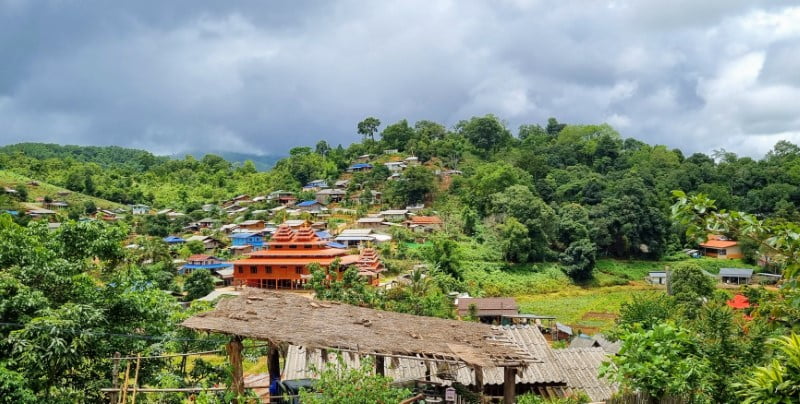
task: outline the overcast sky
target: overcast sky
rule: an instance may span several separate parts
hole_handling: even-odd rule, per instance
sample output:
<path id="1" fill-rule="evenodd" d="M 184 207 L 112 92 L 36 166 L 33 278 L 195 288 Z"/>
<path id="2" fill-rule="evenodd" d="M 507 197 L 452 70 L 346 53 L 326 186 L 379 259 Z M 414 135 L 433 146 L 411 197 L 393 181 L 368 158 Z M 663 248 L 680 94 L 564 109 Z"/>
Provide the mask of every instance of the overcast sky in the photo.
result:
<path id="1" fill-rule="evenodd" d="M 790 2 L 737 0 L 525 1 L 291 1 L 281 5 L 273 1 L 139 0 L 123 2 L 64 0 L 44 1 L 0 0 L 0 144 L 34 141 L 90 145 L 116 145 L 143 148 L 162 154 L 201 150 L 283 154 L 292 146 L 313 144 L 320 139 L 346 144 L 356 141 L 355 124 L 366 116 L 376 116 L 385 124 L 401 119 L 438 121 L 449 126 L 464 118 L 491 113 L 502 118 L 515 133 L 520 124 L 545 122 L 551 115 L 566 123 L 610 123 L 624 135 L 693 152 L 724 148 L 742 155 L 760 156 L 781 138 L 800 143 L 800 8 Z"/>

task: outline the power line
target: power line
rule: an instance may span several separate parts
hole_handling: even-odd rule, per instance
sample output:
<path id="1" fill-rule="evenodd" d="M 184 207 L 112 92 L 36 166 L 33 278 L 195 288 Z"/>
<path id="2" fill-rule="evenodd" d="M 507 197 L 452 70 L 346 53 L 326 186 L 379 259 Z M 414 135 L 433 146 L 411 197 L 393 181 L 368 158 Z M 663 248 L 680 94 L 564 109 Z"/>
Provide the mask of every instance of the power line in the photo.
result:
<path id="1" fill-rule="evenodd" d="M 167 336 L 158 336 L 138 334 L 114 333 L 95 331 L 82 331 L 77 333 L 71 333 L 74 335 L 83 335 L 106 336 L 135 339 L 155 340 L 164 341 L 183 341 L 181 342 L 193 341 L 213 343 L 226 343 L 228 340 L 219 339 L 221 340 L 212 339 L 183 338 Z M 27 324 L 6 322 L 0 322 L 0 326 L 7 326 L 20 328 L 24 328 Z"/>

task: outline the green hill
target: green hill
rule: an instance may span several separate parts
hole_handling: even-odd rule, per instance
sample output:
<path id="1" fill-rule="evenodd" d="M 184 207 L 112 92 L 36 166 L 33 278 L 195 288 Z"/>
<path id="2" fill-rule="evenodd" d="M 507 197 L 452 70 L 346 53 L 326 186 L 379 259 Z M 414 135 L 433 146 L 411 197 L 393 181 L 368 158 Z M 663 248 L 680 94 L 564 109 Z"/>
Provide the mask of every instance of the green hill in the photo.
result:
<path id="1" fill-rule="evenodd" d="M 32 179 L 28 177 L 11 172 L 7 170 L 0 170 L 0 186 L 4 187 L 15 188 L 20 184 L 25 185 L 28 191 L 27 201 L 23 204 L 29 207 L 36 206 L 32 203 L 38 198 L 43 198 L 48 196 L 54 200 L 58 200 L 66 202 L 72 205 L 81 205 L 89 201 L 93 202 L 98 209 L 114 209 L 123 207 L 124 205 L 99 198 L 72 191 L 44 182 Z M 33 182 L 38 183 L 38 185 L 27 185 Z"/>

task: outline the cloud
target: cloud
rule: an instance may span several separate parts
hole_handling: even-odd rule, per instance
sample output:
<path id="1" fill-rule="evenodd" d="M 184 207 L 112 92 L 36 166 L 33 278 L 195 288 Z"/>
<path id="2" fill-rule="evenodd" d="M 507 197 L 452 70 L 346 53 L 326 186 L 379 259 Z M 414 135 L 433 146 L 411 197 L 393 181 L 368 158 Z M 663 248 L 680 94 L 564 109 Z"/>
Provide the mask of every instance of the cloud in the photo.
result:
<path id="1" fill-rule="evenodd" d="M 275 4 L 257 1 L 223 2 L 182 0 L 170 2 L 142 1 L 115 4 L 99 1 L 34 3 L 22 0 L 0 0 L 0 42 L 5 62 L 0 67 L 0 143 L 32 141 L 133 146 L 168 154 L 197 149 L 282 154 L 292 146 L 313 144 L 317 139 L 346 144 L 356 140 L 355 123 L 367 116 L 377 116 L 386 124 L 402 119 L 429 119 L 451 125 L 470 116 L 494 113 L 515 129 L 519 124 L 544 123 L 550 115 L 571 123 L 609 122 L 625 135 L 694 152 L 721 148 L 747 155 L 761 154 L 779 139 L 796 139 L 800 129 L 800 83 L 798 79 L 800 40 L 800 8 L 784 2 L 719 1 L 666 3 L 653 1 L 553 2 L 516 0 L 487 3 L 419 0 L 396 3 L 341 1 L 312 1 Z"/>

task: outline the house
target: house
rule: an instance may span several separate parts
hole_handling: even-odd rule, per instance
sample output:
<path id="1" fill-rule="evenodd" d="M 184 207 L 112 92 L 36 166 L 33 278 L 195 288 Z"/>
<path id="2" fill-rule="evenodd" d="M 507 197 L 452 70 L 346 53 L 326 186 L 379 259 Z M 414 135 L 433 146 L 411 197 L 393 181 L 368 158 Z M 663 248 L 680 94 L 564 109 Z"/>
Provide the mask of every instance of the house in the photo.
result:
<path id="1" fill-rule="evenodd" d="M 155 214 L 159 215 L 163 215 L 167 216 L 168 219 L 173 220 L 177 219 L 179 217 L 185 216 L 185 214 L 174 210 L 172 209 L 164 209 L 159 211 Z"/>
<path id="2" fill-rule="evenodd" d="M 744 258 L 740 247 L 738 241 L 730 240 L 723 236 L 717 235 L 709 235 L 706 242 L 700 244 L 700 251 L 706 256 L 721 259 L 739 259 Z"/>
<path id="3" fill-rule="evenodd" d="M 372 170 L 373 166 L 371 164 L 365 163 L 356 163 L 347 168 L 347 172 L 364 172 Z"/>
<path id="4" fill-rule="evenodd" d="M 399 150 L 397 149 L 385 149 L 383 152 L 383 154 L 387 155 L 394 154 L 398 154 L 399 152 Z"/>
<path id="5" fill-rule="evenodd" d="M 26 211 L 26 215 L 36 218 L 37 217 L 44 217 L 54 215 L 56 214 L 56 212 L 52 210 L 42 208 L 39 208 L 35 209 L 30 209 Z"/>
<path id="6" fill-rule="evenodd" d="M 404 224 L 410 229 L 415 232 L 420 233 L 427 233 L 435 231 L 438 231 L 442 229 L 443 223 L 441 219 L 435 216 L 411 216 L 410 219 L 405 221 Z"/>
<path id="7" fill-rule="evenodd" d="M 519 313 L 519 307 L 513 298 L 459 298 L 455 301 L 457 308 L 459 318 L 460 317 L 474 316 L 484 323 L 495 323 L 500 324 L 502 315 L 515 315 Z"/>
<path id="8" fill-rule="evenodd" d="M 419 160 L 418 158 L 414 156 L 411 156 L 404 159 L 405 163 L 409 166 L 419 165 Z"/>
<path id="9" fill-rule="evenodd" d="M 327 210 L 324 205 L 319 202 L 315 200 L 309 200 L 298 203 L 295 207 L 299 210 L 306 212 L 312 213 L 312 214 L 316 213 L 320 213 L 325 210 Z"/>
<path id="10" fill-rule="evenodd" d="M 408 210 L 410 214 L 411 213 L 415 214 L 419 212 L 424 209 L 425 209 L 425 207 L 424 203 L 418 203 L 418 204 L 406 206 L 406 210 Z"/>
<path id="11" fill-rule="evenodd" d="M 753 269 L 737 268 L 721 268 L 719 272 L 718 277 L 722 283 L 729 284 L 749 284 L 751 279 L 753 275 Z"/>
<path id="12" fill-rule="evenodd" d="M 233 265 L 229 262 L 226 262 L 221 259 L 214 256 L 203 254 L 195 254 L 186 259 L 186 263 L 178 270 L 179 274 L 189 274 L 198 269 L 206 269 L 215 274 L 219 270 L 229 268 Z"/>
<path id="13" fill-rule="evenodd" d="M 115 221 L 119 219 L 118 215 L 114 212 L 109 210 L 102 209 L 95 211 L 94 217 L 96 220 L 111 221 Z"/>
<path id="14" fill-rule="evenodd" d="M 377 229 L 385 226 L 383 217 L 364 217 L 356 220 L 356 225 L 358 228 L 369 229 Z"/>
<path id="15" fill-rule="evenodd" d="M 364 191 L 360 192 L 354 193 L 349 197 L 350 202 L 359 204 L 365 202 L 371 205 L 380 203 L 382 194 L 379 191 L 371 190 L 368 198 L 362 198 L 364 195 Z"/>
<path id="16" fill-rule="evenodd" d="M 231 257 L 238 257 L 248 255 L 253 251 L 253 246 L 249 245 L 232 245 L 226 248 L 231 252 Z"/>
<path id="17" fill-rule="evenodd" d="M 15 195 L 19 194 L 17 193 L 19 192 L 14 189 L 9 187 L 4 187 L 3 189 L 6 194 Z"/>
<path id="18" fill-rule="evenodd" d="M 264 248 L 264 238 L 261 234 L 255 233 L 233 233 L 230 237 L 232 247 L 243 246 L 251 246 L 253 251 L 258 251 Z"/>
<path id="19" fill-rule="evenodd" d="M 371 154 L 365 154 L 359 156 L 354 160 L 357 162 L 364 163 L 369 162 L 372 156 Z"/>
<path id="20" fill-rule="evenodd" d="M 241 230 L 250 232 L 255 231 L 262 231 L 265 227 L 265 221 L 261 220 L 254 219 L 250 220 L 246 220 L 238 224 L 238 229 Z"/>
<path id="21" fill-rule="evenodd" d="M 387 221 L 401 222 L 406 220 L 408 214 L 408 210 L 403 209 L 401 210 L 386 210 L 379 213 L 380 216 Z"/>
<path id="22" fill-rule="evenodd" d="M 348 247 L 357 247 L 360 245 L 368 243 L 376 242 L 376 238 L 372 233 L 372 229 L 346 229 L 339 234 L 335 239 L 336 242 L 346 245 Z"/>
<path id="23" fill-rule="evenodd" d="M 297 199 L 293 192 L 287 191 L 280 190 L 270 193 L 267 197 L 267 201 L 275 202 L 281 205 L 290 205 L 295 203 Z"/>
<path id="24" fill-rule="evenodd" d="M 203 244 L 206 251 L 211 251 L 222 246 L 222 243 L 210 236 L 194 235 L 185 240 L 186 242 L 199 241 Z"/>
<path id="25" fill-rule="evenodd" d="M 388 162 L 383 164 L 388 168 L 391 173 L 398 173 L 404 170 L 407 166 L 405 162 Z"/>
<path id="26" fill-rule="evenodd" d="M 216 205 L 212 204 L 205 204 L 200 208 L 205 212 L 211 212 L 218 208 Z"/>
<path id="27" fill-rule="evenodd" d="M 650 283 L 654 285 L 666 285 L 668 279 L 666 271 L 650 271 L 646 280 Z"/>
<path id="28" fill-rule="evenodd" d="M 316 201 L 322 204 L 327 204 L 333 202 L 341 202 L 345 198 L 346 192 L 341 189 L 324 189 L 316 192 Z"/>
<path id="29" fill-rule="evenodd" d="M 556 340 L 565 340 L 569 341 L 573 336 L 573 332 L 572 328 L 562 323 L 556 322 L 555 324 L 556 328 L 555 337 Z"/>
<path id="30" fill-rule="evenodd" d="M 182 238 L 177 236 L 168 236 L 162 239 L 165 243 L 166 243 L 170 245 L 178 245 L 182 244 L 186 242 L 187 241 Z"/>
<path id="31" fill-rule="evenodd" d="M 310 182 L 304 186 L 303 185 L 303 190 L 318 190 L 322 189 L 329 188 L 329 187 L 326 181 L 321 179 L 319 179 Z"/>
<path id="32" fill-rule="evenodd" d="M 605 353 L 611 355 L 616 355 L 619 351 L 621 347 L 621 341 L 617 341 L 613 342 L 609 340 L 602 334 L 596 334 L 593 336 L 582 334 L 573 339 L 568 348 L 602 348 Z"/>
<path id="33" fill-rule="evenodd" d="M 338 180 L 334 183 L 334 187 L 338 189 L 346 189 L 349 185 L 350 184 L 350 180 L 348 179 L 341 179 L 343 180 Z"/>
<path id="34" fill-rule="evenodd" d="M 227 224 L 222 226 L 221 226 L 219 230 L 226 234 L 230 234 L 231 233 L 235 230 L 239 228 L 239 224 Z"/>
<path id="35" fill-rule="evenodd" d="M 45 202 L 44 205 L 46 208 L 61 209 L 67 208 L 70 205 L 66 202 L 60 201 L 53 201 L 51 202 Z"/>
<path id="36" fill-rule="evenodd" d="M 241 259 L 234 262 L 234 274 L 235 284 L 274 289 L 303 289 L 305 285 L 311 278 L 310 264 L 315 263 L 327 271 L 333 261 L 338 259 L 340 265 L 338 273 L 329 273 L 327 277 L 340 277 L 347 266 L 358 264 L 362 257 L 358 255 L 348 255 L 346 250 L 328 247 L 326 241 L 319 238 L 312 228 L 305 226 L 295 230 L 286 225 L 281 225 L 267 244 L 268 248 L 264 250 L 254 252 L 247 258 Z"/>
<path id="37" fill-rule="evenodd" d="M 199 220 L 197 223 L 198 227 L 203 228 L 211 228 L 215 226 L 218 221 L 216 219 L 210 218 L 206 218 Z"/>
<path id="38" fill-rule="evenodd" d="M 290 220 L 286 220 L 283 224 L 293 229 L 297 229 L 303 227 L 310 227 L 311 223 L 307 220 L 299 219 L 294 219 Z"/>

